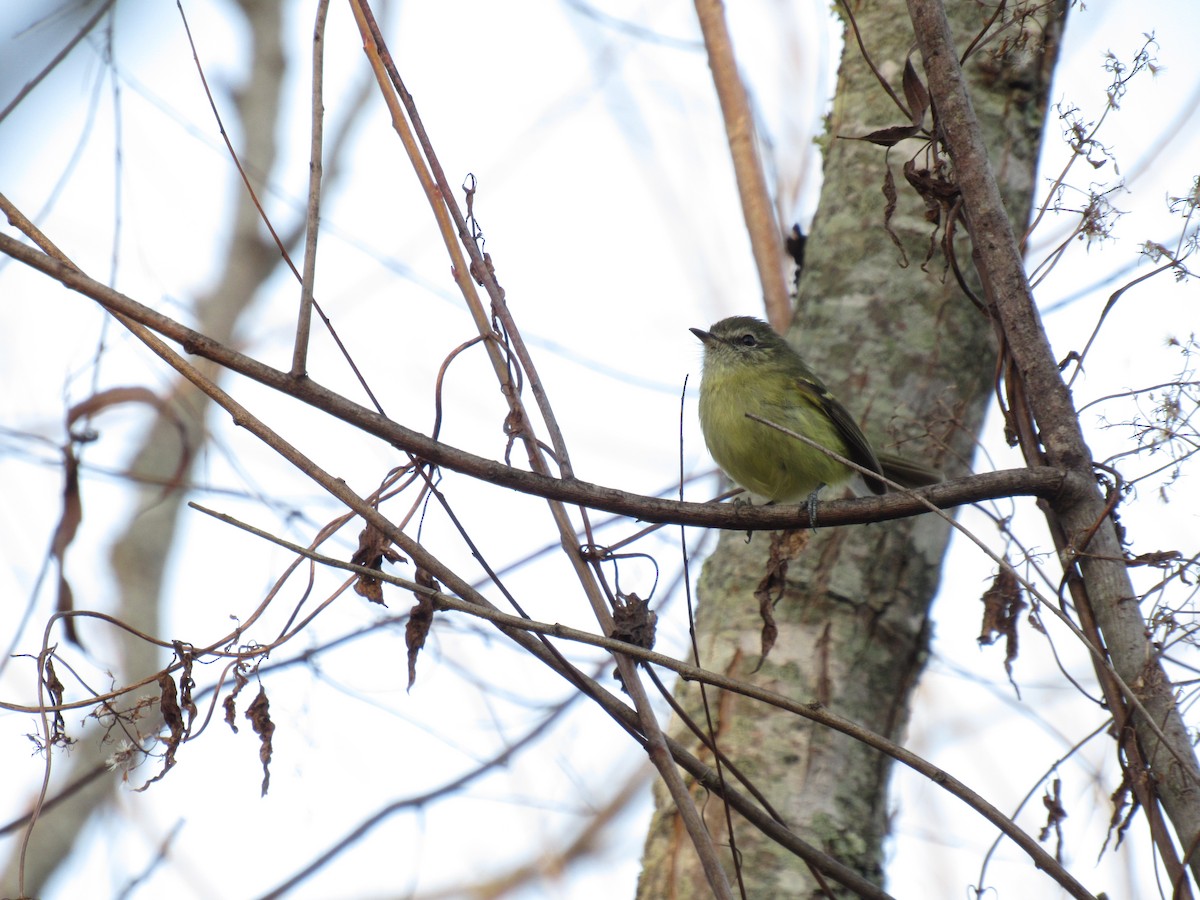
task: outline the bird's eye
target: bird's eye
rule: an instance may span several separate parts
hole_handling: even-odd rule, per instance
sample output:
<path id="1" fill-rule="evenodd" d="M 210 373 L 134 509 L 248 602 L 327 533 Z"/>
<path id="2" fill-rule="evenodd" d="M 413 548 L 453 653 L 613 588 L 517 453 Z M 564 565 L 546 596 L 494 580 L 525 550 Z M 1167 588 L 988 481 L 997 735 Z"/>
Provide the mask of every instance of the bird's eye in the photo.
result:
<path id="1" fill-rule="evenodd" d="M 746 333 L 741 336 L 740 341 L 743 346 L 750 347 L 757 346 L 758 341 L 752 333 Z"/>

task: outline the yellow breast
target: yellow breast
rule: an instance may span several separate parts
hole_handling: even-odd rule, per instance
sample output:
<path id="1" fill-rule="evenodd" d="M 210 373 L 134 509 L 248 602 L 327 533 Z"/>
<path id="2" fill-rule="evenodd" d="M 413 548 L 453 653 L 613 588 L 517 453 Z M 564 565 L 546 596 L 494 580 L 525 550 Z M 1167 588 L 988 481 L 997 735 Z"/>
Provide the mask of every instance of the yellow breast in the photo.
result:
<path id="1" fill-rule="evenodd" d="M 745 415 L 751 413 L 806 436 L 841 455 L 847 455 L 847 448 L 836 427 L 821 407 L 798 387 L 785 393 L 784 399 L 766 398 L 752 384 L 765 373 L 734 369 L 715 378 L 706 370 L 701 384 L 700 411 L 701 426 L 710 454 L 731 479 L 754 494 L 782 503 L 798 502 L 822 485 L 839 484 L 848 479 L 853 471 L 815 449 Z"/>

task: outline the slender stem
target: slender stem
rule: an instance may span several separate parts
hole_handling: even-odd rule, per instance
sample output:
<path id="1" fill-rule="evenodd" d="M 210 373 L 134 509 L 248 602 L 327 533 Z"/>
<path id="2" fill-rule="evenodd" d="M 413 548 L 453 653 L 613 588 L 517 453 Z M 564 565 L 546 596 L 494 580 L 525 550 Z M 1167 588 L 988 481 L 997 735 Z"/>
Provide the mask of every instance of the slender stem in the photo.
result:
<path id="1" fill-rule="evenodd" d="M 784 276 L 782 249 L 783 234 L 776 219 L 757 146 L 752 110 L 738 69 L 725 19 L 723 0 L 695 0 L 695 5 L 724 121 L 743 212 L 762 288 L 767 318 L 778 333 L 786 332 L 794 313 Z"/>
<path id="2" fill-rule="evenodd" d="M 302 377 L 307 371 L 307 355 L 311 323 L 315 276 L 317 243 L 319 232 L 321 190 L 323 173 L 323 124 L 324 120 L 323 87 L 324 30 L 330 0 L 319 0 L 314 28 L 312 59 L 310 170 L 308 202 L 307 206 L 305 252 L 302 270 L 301 293 L 291 372 L 292 377 Z"/>

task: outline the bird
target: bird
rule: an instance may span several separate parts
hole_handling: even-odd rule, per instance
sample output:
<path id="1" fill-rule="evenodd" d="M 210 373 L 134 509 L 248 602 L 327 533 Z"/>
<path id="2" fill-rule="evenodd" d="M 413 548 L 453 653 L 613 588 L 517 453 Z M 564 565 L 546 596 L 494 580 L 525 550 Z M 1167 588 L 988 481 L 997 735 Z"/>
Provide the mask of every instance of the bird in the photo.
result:
<path id="1" fill-rule="evenodd" d="M 710 454 L 728 477 L 746 490 L 773 503 L 796 503 L 807 496 L 811 520 L 815 520 L 816 499 L 822 487 L 842 484 L 859 472 L 812 446 L 746 416 L 751 414 L 801 434 L 868 471 L 863 477 L 868 489 L 878 495 L 889 490 L 884 477 L 906 487 L 919 487 L 942 481 L 941 473 L 893 454 L 876 453 L 850 413 L 781 335 L 762 320 L 749 316 L 732 316 L 716 323 L 708 329 L 689 329 L 703 343 L 704 355 L 699 407 L 701 429 Z"/>

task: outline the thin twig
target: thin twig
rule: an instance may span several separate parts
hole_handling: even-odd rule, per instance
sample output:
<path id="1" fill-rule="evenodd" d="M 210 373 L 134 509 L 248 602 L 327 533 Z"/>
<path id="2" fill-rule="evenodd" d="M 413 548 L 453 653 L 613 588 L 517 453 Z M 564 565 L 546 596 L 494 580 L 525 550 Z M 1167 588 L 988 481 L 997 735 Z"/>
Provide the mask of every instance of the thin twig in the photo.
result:
<path id="1" fill-rule="evenodd" d="M 70 53 L 92 30 L 96 25 L 109 11 L 116 0 L 105 0 L 97 10 L 77 31 L 58 53 L 31 79 L 20 89 L 14 97 L 0 112 L 0 123 L 7 117 Z"/>
<path id="2" fill-rule="evenodd" d="M 291 371 L 291 376 L 299 378 L 306 374 L 314 288 L 323 170 L 323 137 L 324 107 L 323 102 L 324 36 L 329 0 L 318 0 L 314 29 L 312 55 L 311 128 L 309 166 L 310 177 L 306 217 L 306 233 L 301 292 Z"/>
<path id="3" fill-rule="evenodd" d="M 225 522 L 324 565 L 369 576 L 430 597 L 437 606 L 488 620 L 507 629 L 531 632 L 590 645 L 674 671 L 687 681 L 696 681 L 766 703 L 838 731 L 877 749 L 918 772 L 966 803 L 998 827 L 1056 878 L 1066 878 L 1065 886 L 1075 881 L 1039 844 L 980 796 L 945 771 L 895 743 L 829 711 L 821 704 L 800 702 L 752 683 L 701 668 L 640 646 L 555 623 L 542 622 L 501 612 L 489 604 L 476 602 L 434 590 L 404 578 L 323 555 L 222 514 L 192 503 L 193 507 Z M 719 794 L 733 792 L 713 774 L 712 779 Z M 1073 892 L 1074 896 L 1091 898 L 1091 894 Z"/>
<path id="4" fill-rule="evenodd" d="M 756 141 L 754 118 L 734 54 L 721 0 L 695 0 L 695 6 L 724 122 L 743 213 L 763 293 L 766 317 L 777 332 L 784 333 L 791 323 L 794 312 L 785 280 L 782 253 L 783 235 L 776 220 Z"/>

